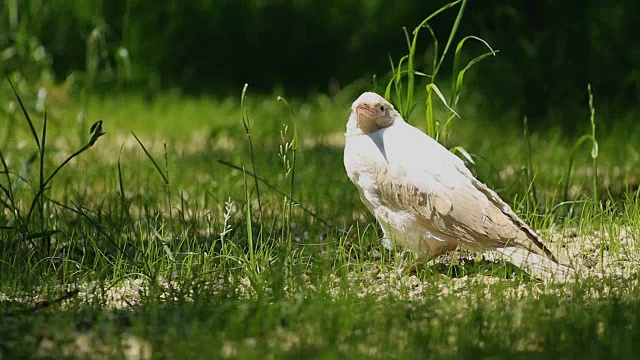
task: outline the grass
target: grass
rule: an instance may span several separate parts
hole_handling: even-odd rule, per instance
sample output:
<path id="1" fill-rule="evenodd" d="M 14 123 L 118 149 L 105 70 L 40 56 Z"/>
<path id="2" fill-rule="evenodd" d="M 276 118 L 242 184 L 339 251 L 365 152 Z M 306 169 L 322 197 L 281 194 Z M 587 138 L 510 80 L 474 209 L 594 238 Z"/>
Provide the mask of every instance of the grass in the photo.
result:
<path id="1" fill-rule="evenodd" d="M 89 115 L 103 114 L 105 136 L 57 173 L 45 189 L 41 228 L 2 229 L 1 293 L 3 297 L 0 351 L 8 357 L 29 357 L 46 354 L 112 356 L 137 349 L 158 357 L 219 358 L 297 358 L 305 355 L 324 358 L 528 356 L 633 356 L 637 350 L 638 292 L 634 265 L 638 259 L 636 240 L 640 218 L 632 182 L 639 159 L 628 146 L 628 156 L 617 155 L 622 148 L 619 133 L 599 136 L 599 190 L 603 197 L 602 207 L 582 206 L 578 200 L 590 201 L 592 181 L 590 152 L 574 152 L 571 141 L 552 131 L 529 132 L 526 142 L 519 129 L 503 130 L 502 126 L 466 116 L 450 140 L 472 150 L 479 178 L 498 190 L 528 222 L 556 243 L 596 245 L 582 252 L 606 277 L 567 284 L 542 284 L 506 264 L 470 258 L 437 259 L 415 273 L 397 273 L 409 260 L 403 254 L 385 251 L 377 245 L 381 234 L 359 200 L 342 167 L 340 140 L 348 113 L 349 102 L 321 97 L 285 102 L 247 92 L 246 113 L 238 99 L 187 98 L 165 93 L 150 101 L 136 95 L 90 99 L 86 104 L 50 104 L 43 171 L 45 180 L 66 157 L 87 141 L 76 133 L 73 113 L 85 107 Z M 12 179 L 14 204 L 23 209 L 38 192 L 39 168 L 24 161 L 39 151 L 19 109 L 3 119 L 2 152 L 11 173 L 3 175 L 3 187 Z M 560 204 L 569 158 L 573 167 L 569 195 L 574 202 Z M 47 229 L 51 247 L 46 252 L 38 240 Z M 526 198 L 532 178 L 537 190 L 536 201 Z M 42 126 L 41 116 L 29 109 L 35 129 Z M 14 226 L 12 215 L 5 210 L 1 223 Z M 243 116 L 251 130 L 252 145 L 248 141 Z M 531 150 L 524 156 L 528 140 Z"/>
<path id="2" fill-rule="evenodd" d="M 427 19 L 406 37 L 409 54 L 399 60 L 385 91 L 411 123 L 445 142 L 467 161 L 479 178 L 493 188 L 555 248 L 571 251 L 581 265 L 581 273 L 603 273 L 567 283 L 542 283 L 507 263 L 489 261 L 478 255 L 458 252 L 428 261 L 406 253 L 384 250 L 379 244 L 381 233 L 347 178 L 342 165 L 343 134 L 351 103 L 362 90 L 355 84 L 332 98 L 320 94 L 304 99 L 257 95 L 245 86 L 239 95 L 220 99 L 165 92 L 151 96 L 134 93 L 101 96 L 94 90 L 100 31 L 88 43 L 86 85 L 78 100 L 68 96 L 50 97 L 45 114 L 42 100 L 20 87 L 21 104 L 13 94 L 1 97 L 5 112 L 0 115 L 0 299 L 0 358 L 60 357 L 197 358 L 325 358 L 636 357 L 640 308 L 637 272 L 639 223 L 637 170 L 640 154 L 634 145 L 640 137 L 634 126 L 601 131 L 589 86 L 589 116 L 583 120 L 589 134 L 573 139 L 554 129 L 534 129 L 526 120 L 521 128 L 509 119 L 481 119 L 472 98 L 459 103 L 466 70 L 495 51 L 479 38 L 465 37 L 454 46 L 453 40 L 467 1 L 461 0 L 443 7 L 435 14 L 457 6 L 458 15 L 441 54 Z M 437 46 L 426 78 L 415 59 L 417 37 L 426 28 Z M 453 81 L 446 97 L 436 84 L 436 77 L 449 49 L 454 52 Z M 490 51 L 463 64 L 461 49 L 470 40 L 478 41 Z M 423 265 L 407 271 L 417 259 Z M 413 105 L 424 94 L 426 101 Z"/>

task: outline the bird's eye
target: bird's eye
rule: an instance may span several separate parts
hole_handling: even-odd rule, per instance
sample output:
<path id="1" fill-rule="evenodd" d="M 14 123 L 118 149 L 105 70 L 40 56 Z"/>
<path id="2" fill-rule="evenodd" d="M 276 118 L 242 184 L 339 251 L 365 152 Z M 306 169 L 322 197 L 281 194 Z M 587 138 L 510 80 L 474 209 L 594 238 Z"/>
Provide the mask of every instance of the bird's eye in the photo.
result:
<path id="1" fill-rule="evenodd" d="M 385 110 L 385 109 L 384 105 L 380 105 L 380 109 L 383 113 Z"/>

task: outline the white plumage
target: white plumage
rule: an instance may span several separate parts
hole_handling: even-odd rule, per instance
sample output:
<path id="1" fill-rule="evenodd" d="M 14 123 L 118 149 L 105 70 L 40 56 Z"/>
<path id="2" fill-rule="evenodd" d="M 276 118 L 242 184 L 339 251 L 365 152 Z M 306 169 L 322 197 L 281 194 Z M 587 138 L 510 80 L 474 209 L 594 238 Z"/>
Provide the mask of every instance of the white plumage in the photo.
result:
<path id="1" fill-rule="evenodd" d="M 344 164 L 349 178 L 359 190 L 360 198 L 382 227 L 384 234 L 383 246 L 390 247 L 396 245 L 433 257 L 461 246 L 474 250 L 494 250 L 502 254 L 515 264 L 541 278 L 566 278 L 573 275 L 573 270 L 566 266 L 567 260 L 558 258 L 545 246 L 539 236 L 523 222 L 497 194 L 476 179 L 460 159 L 426 134 L 405 122 L 393 106 L 378 94 L 368 92 L 361 95 L 352 105 L 352 111 L 347 125 Z"/>

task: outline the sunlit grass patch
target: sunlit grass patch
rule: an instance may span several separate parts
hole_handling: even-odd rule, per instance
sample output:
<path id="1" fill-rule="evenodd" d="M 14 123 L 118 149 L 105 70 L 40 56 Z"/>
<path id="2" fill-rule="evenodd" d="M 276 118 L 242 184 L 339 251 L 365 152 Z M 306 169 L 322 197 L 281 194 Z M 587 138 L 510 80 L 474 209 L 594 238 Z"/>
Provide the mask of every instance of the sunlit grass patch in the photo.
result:
<path id="1" fill-rule="evenodd" d="M 282 129 L 291 122 L 288 112 L 277 99 L 264 98 L 250 110 L 254 140 L 255 173 L 259 178 L 263 221 L 259 216 L 249 148 L 238 108 L 227 126 L 197 122 L 152 126 L 160 120 L 170 123 L 173 115 L 192 106 L 176 97 L 161 116 L 138 106 L 134 97 L 131 106 L 119 98 L 120 113 L 131 115 L 139 124 L 113 126 L 108 116 L 103 117 L 105 134 L 93 149 L 69 164 L 47 191 L 49 223 L 55 231 L 49 255 L 28 260 L 33 246 L 3 230 L 3 250 L 2 269 L 3 315 L 16 321 L 6 330 L 21 336 L 5 337 L 3 350 L 14 354 L 19 347 L 68 355 L 83 340 L 100 352 L 124 351 L 123 344 L 133 338 L 143 348 L 173 356 L 255 357 L 259 348 L 279 357 L 315 353 L 336 356 L 374 357 L 392 353 L 402 355 L 511 354 L 524 351 L 539 354 L 565 353 L 573 346 L 605 351 L 618 340 L 623 349 L 632 349 L 633 331 L 609 338 L 614 320 L 624 325 L 634 322 L 638 216 L 635 193 L 627 190 L 600 209 L 584 205 L 591 191 L 589 158 L 578 153 L 572 178 L 572 203 L 558 204 L 570 147 L 558 136 L 533 135 L 530 140 L 538 202 L 527 201 L 529 185 L 521 167 L 530 165 L 522 154 L 524 143 L 520 130 L 498 132 L 480 119 L 458 128 L 452 141 L 463 143 L 476 158 L 475 170 L 483 180 L 492 184 L 552 243 L 574 249 L 587 269 L 604 273 L 605 280 L 595 278 L 569 285 L 540 283 L 504 263 L 490 262 L 474 255 L 435 259 L 412 272 L 412 258 L 379 247 L 380 232 L 361 204 L 342 169 L 342 148 L 330 140 L 343 130 L 348 111 L 343 103 L 292 104 L 299 132 L 293 184 L 282 159 Z M 600 152 L 601 186 L 629 178 L 637 160 L 618 158 L 612 150 L 618 140 L 600 137 Z M 297 115 L 307 106 L 312 114 L 324 111 L 318 122 L 303 123 Z M 12 167 L 32 153 L 8 146 Z M 36 173 L 26 171 L 21 194 L 27 196 Z M 111 100 L 102 98 L 91 112 L 104 113 Z M 293 187 L 290 219 L 284 203 L 288 187 Z M 622 320 L 617 320 L 616 302 L 628 302 Z M 5 144 L 19 143 L 22 129 L 14 132 Z M 54 145 L 62 132 L 52 129 L 48 143 Z M 51 152 L 46 164 L 59 163 L 59 153 Z M 68 330 L 58 337 L 47 323 Z M 202 100 L 201 106 L 215 108 L 216 100 Z M 68 291 L 79 291 L 63 301 L 56 301 Z M 248 233 L 252 233 L 253 255 L 249 252 Z M 77 311 L 92 315 L 78 321 Z M 233 147 L 216 145 L 223 141 L 232 141 Z"/>

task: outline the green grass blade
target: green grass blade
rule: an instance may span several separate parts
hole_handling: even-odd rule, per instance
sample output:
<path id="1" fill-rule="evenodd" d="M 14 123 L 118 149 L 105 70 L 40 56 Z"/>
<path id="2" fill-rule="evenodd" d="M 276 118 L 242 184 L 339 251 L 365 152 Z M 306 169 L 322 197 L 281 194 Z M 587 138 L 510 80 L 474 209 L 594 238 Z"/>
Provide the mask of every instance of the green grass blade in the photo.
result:
<path id="1" fill-rule="evenodd" d="M 1 172 L 5 174 L 7 183 L 6 188 L 4 186 L 2 187 L 8 202 L 5 206 L 10 209 L 16 220 L 20 219 L 20 209 L 16 206 L 14 198 L 12 181 L 9 168 L 3 153 L 0 148 L 0 162 L 4 170 Z"/>
<path id="2" fill-rule="evenodd" d="M 248 141 L 251 161 L 253 174 L 257 174 L 255 155 L 251 133 L 250 125 L 250 121 L 247 102 L 247 95 L 248 84 L 245 83 L 242 90 L 241 97 L 241 116 L 243 124 Z M 260 193 L 259 185 L 256 176 L 254 176 L 254 185 L 256 189 L 256 195 L 258 203 L 258 208 L 260 223 L 263 218 L 262 203 Z"/>
<path id="3" fill-rule="evenodd" d="M 249 266 L 253 269 L 255 269 L 256 265 L 253 233 L 253 229 L 251 209 L 251 197 L 249 192 L 248 185 L 246 177 L 246 172 L 243 173 L 244 177 L 246 209 L 245 217 L 248 247 L 249 259 Z"/>
<path id="4" fill-rule="evenodd" d="M 38 163 L 39 173 L 39 192 L 44 192 L 46 187 L 44 175 L 46 143 L 47 119 L 47 113 L 45 109 L 43 121 L 42 133 L 40 138 L 41 144 L 39 151 L 39 159 Z M 45 203 L 43 197 L 39 197 L 37 202 L 38 210 L 38 214 L 40 218 L 40 226 L 44 226 L 45 213 Z M 46 253 L 49 253 L 50 245 L 50 239 L 48 236 L 43 238 L 44 245 L 46 249 Z"/>
<path id="5" fill-rule="evenodd" d="M 424 27 L 428 30 L 432 40 L 433 44 L 433 52 L 434 52 L 433 56 L 432 69 L 431 67 L 432 75 L 431 73 L 432 78 L 435 78 L 437 74 L 437 65 L 439 50 L 439 42 L 432 27 L 428 24 L 425 24 Z"/>
<path id="6" fill-rule="evenodd" d="M 176 260 L 175 256 L 173 252 L 169 247 L 168 245 L 169 239 L 165 238 L 158 230 L 154 228 L 153 230 L 156 236 L 156 239 L 160 242 L 165 253 L 169 258 L 172 264 L 175 266 L 176 262 Z"/>
<path id="7" fill-rule="evenodd" d="M 28 124 L 33 138 L 38 148 L 39 151 L 41 147 L 40 141 L 33 123 L 22 101 L 16 89 L 8 76 L 7 75 L 7 79 L 13 91 L 13 92 L 17 99 L 25 119 L 26 120 Z"/>
<path id="8" fill-rule="evenodd" d="M 407 32 L 406 28 L 403 28 L 404 34 L 409 47 L 409 51 L 407 63 L 407 86 L 405 106 L 404 105 L 405 116 L 406 120 L 410 116 L 411 110 L 414 104 L 413 104 L 415 81 L 415 76 L 414 72 L 415 68 L 414 62 L 416 45 L 419 32 L 418 31 L 414 32 L 413 40 L 409 43 L 409 36 Z"/>
<path id="9" fill-rule="evenodd" d="M 87 144 L 69 156 L 59 165 L 56 168 L 46 179 L 42 185 L 41 185 L 33 199 L 27 216 L 26 221 L 28 223 L 32 215 L 36 205 L 40 200 L 40 198 L 48 188 L 49 184 L 62 169 L 72 160 L 91 147 L 96 143 L 97 139 L 106 134 L 102 130 L 102 121 L 98 121 L 91 126 L 91 138 Z"/>
<path id="10" fill-rule="evenodd" d="M 458 154 L 469 163 L 473 165 L 475 165 L 475 161 L 471 155 L 464 147 L 460 146 L 456 146 L 452 148 L 451 147 L 450 151 L 455 154 Z"/>
<path id="11" fill-rule="evenodd" d="M 445 11 L 450 8 L 455 6 L 463 0 L 458 0 L 447 4 L 432 13 L 419 24 L 414 31 L 414 32 L 419 31 L 418 29 L 426 25 L 432 19 L 441 13 Z"/>
<path id="12" fill-rule="evenodd" d="M 568 194 L 571 176 L 575 156 L 577 153 L 577 151 L 583 143 L 591 140 L 591 135 L 583 135 L 575 142 L 569 157 L 568 162 L 567 173 L 564 186 L 563 193 L 563 201 L 565 202 L 569 201 Z"/>
<path id="13" fill-rule="evenodd" d="M 39 181 L 41 188 L 44 184 L 44 164 L 46 145 L 46 141 L 47 119 L 47 113 L 45 109 L 45 111 L 43 121 L 42 135 L 41 140 L 39 168 Z"/>
<path id="14" fill-rule="evenodd" d="M 461 4 L 456 18 L 453 25 L 446 44 L 440 57 L 440 59 L 436 68 L 436 73 L 440 67 L 443 62 L 456 34 L 463 16 L 465 8 L 466 8 L 467 0 L 461 0 Z"/>
<path id="15" fill-rule="evenodd" d="M 456 111 L 452 108 L 448 104 L 446 99 L 438 87 L 435 83 L 430 83 L 426 85 L 428 93 L 432 90 L 438 97 L 441 101 L 444 106 L 453 114 L 457 117 L 459 118 L 460 117 Z"/>
<path id="16" fill-rule="evenodd" d="M 454 53 L 454 58 L 453 71 L 454 77 L 453 79 L 451 101 L 452 107 L 455 108 L 459 98 L 466 72 L 473 66 L 487 57 L 492 55 L 495 56 L 497 52 L 484 40 L 475 36 L 465 36 L 458 44 Z M 467 63 L 465 67 L 459 70 L 459 61 L 463 47 L 468 40 L 475 40 L 480 42 L 487 47 L 489 51 L 476 57 Z"/>
<path id="17" fill-rule="evenodd" d="M 587 86 L 590 114 L 591 134 L 590 138 L 592 142 L 591 156 L 592 158 L 593 176 L 592 180 L 593 186 L 593 197 L 594 203 L 599 204 L 599 197 L 598 190 L 599 192 L 598 169 L 598 161 L 599 149 L 598 142 L 596 138 L 595 108 L 594 103 L 594 99 L 590 82 Z"/>
<path id="18" fill-rule="evenodd" d="M 525 115 L 523 122 L 523 135 L 525 142 L 526 169 L 525 173 L 526 177 L 526 182 L 531 190 L 526 192 L 531 195 L 533 202 L 537 204 L 538 200 L 537 193 L 534 181 L 534 176 L 535 178 L 533 167 L 531 144 L 531 140 L 529 134 L 528 119 Z"/>
<path id="19" fill-rule="evenodd" d="M 391 87 L 395 78 L 396 74 L 396 70 L 394 62 L 390 54 L 388 54 L 388 58 L 391 68 L 391 73 L 392 75 L 385 88 L 384 94 L 384 98 L 388 100 L 389 102 L 391 99 Z"/>
<path id="20" fill-rule="evenodd" d="M 149 160 L 150 160 L 157 172 L 161 177 L 165 185 L 169 186 L 169 180 L 168 178 L 154 158 L 149 152 L 144 145 L 133 131 L 131 131 L 131 132 L 135 139 L 138 143 Z"/>

